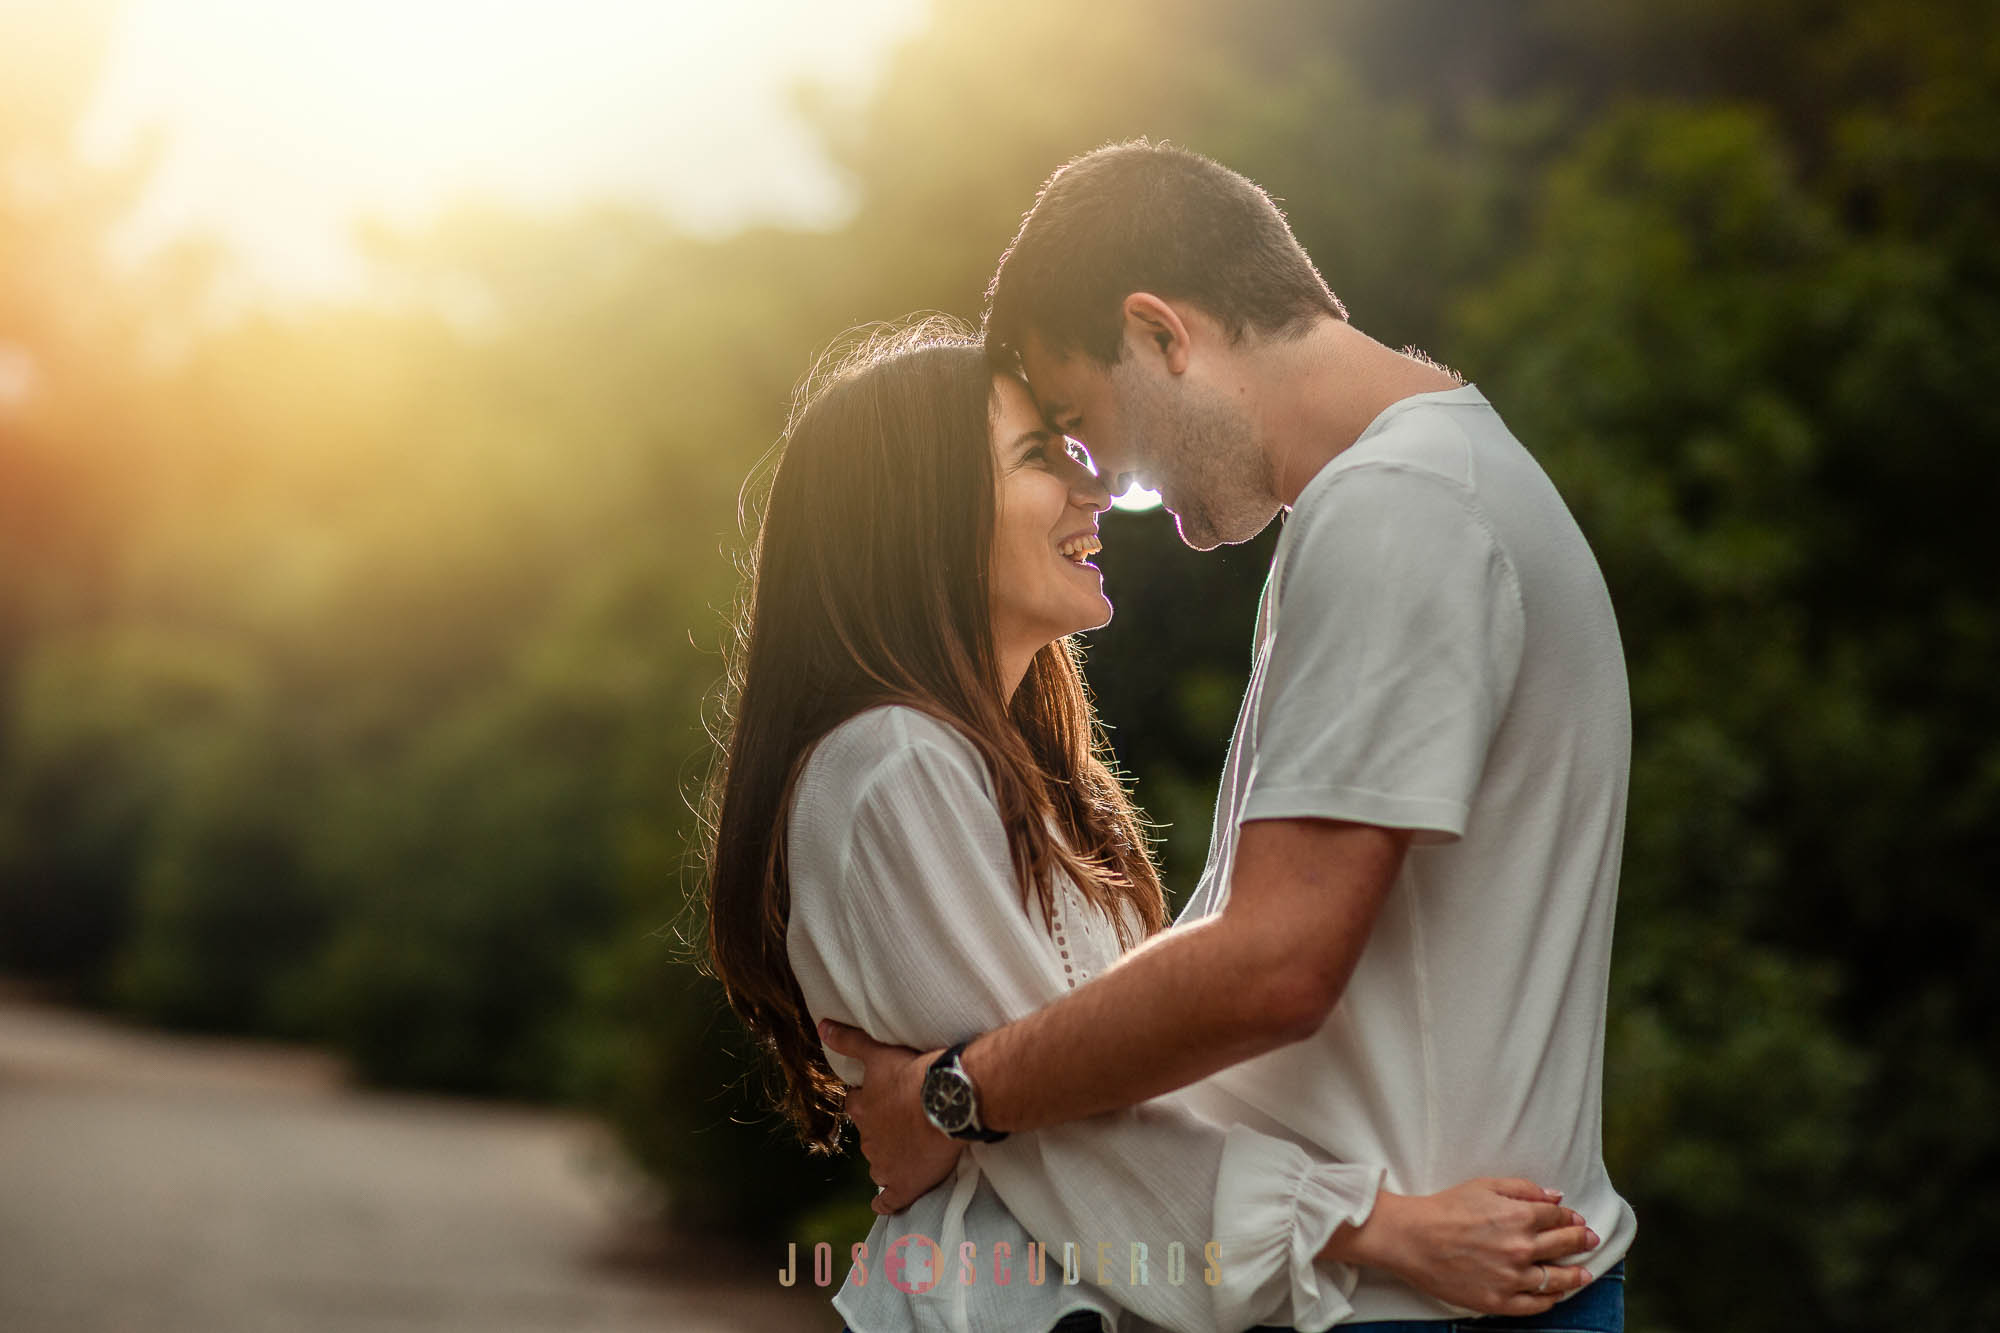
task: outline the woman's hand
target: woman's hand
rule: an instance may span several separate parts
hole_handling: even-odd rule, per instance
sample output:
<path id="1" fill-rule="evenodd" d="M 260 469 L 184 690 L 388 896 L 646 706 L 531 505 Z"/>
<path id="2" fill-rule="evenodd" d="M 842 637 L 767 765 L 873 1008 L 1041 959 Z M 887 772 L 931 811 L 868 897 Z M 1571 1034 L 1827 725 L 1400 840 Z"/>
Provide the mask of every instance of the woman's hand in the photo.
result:
<path id="1" fill-rule="evenodd" d="M 1587 1270 L 1555 1261 L 1596 1247 L 1600 1240 L 1575 1211 L 1559 1206 L 1560 1194 L 1519 1179 L 1477 1179 L 1429 1196 L 1408 1196 L 1382 1191 L 1367 1222 L 1362 1227 L 1342 1226 L 1321 1252 L 1322 1258 L 1379 1268 L 1447 1303 L 1487 1314 L 1518 1316 L 1540 1313 L 1592 1280 Z"/>

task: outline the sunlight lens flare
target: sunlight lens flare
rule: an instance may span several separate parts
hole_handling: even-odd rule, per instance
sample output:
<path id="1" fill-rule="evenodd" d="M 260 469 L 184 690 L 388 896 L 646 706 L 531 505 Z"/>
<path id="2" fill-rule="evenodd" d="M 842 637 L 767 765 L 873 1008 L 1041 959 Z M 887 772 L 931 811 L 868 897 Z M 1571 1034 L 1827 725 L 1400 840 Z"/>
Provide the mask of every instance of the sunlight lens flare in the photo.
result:
<path id="1" fill-rule="evenodd" d="M 922 28 L 929 12 L 924 0 L 744 0 L 704 5 L 656 0 L 244 0 L 123 0 L 109 34 L 105 71 L 81 135 L 91 154 L 114 161 L 158 133 L 160 162 L 130 229 L 129 249 L 140 254 L 184 233 L 217 236 L 267 291 L 360 291 L 372 275 L 352 228 L 358 217 L 419 229 L 468 199 L 528 213 L 556 213 L 608 199 L 654 209 L 701 236 L 724 236 L 749 225 L 839 226 L 858 202 L 796 94 L 805 85 L 843 106 L 872 87 L 898 42 Z M 0 105 L 10 89 L 8 22 L 0 24 Z M 54 10 L 79 0 L 27 0 Z"/>
<path id="2" fill-rule="evenodd" d="M 1121 511 L 1136 512 L 1149 510 L 1159 507 L 1162 499 L 1157 491 L 1146 489 L 1134 481 L 1125 492 L 1113 498 L 1113 506 Z"/>

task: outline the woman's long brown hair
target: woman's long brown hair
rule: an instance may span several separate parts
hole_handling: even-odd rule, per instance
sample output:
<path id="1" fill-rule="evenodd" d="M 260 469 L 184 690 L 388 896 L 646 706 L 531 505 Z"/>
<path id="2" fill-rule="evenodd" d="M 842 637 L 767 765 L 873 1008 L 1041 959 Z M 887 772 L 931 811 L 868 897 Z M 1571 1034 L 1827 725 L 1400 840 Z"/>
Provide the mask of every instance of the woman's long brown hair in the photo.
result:
<path id="1" fill-rule="evenodd" d="M 1138 813 L 1114 774 L 1069 640 L 1040 650 L 1010 702 L 1002 696 L 991 629 L 988 573 L 996 502 L 991 430 L 995 373 L 980 343 L 955 324 L 936 320 L 873 338 L 809 378 L 797 396 L 744 575 L 729 651 L 716 756 L 703 799 L 709 959 L 737 1015 L 774 1059 L 783 1082 L 776 1099 L 810 1148 L 835 1152 L 841 1123 L 840 1083 L 827 1065 L 786 951 L 790 903 L 785 838 L 792 789 L 814 745 L 841 722 L 870 707 L 892 703 L 917 707 L 955 727 L 979 749 L 990 771 L 1017 878 L 1051 919 L 1057 872 L 1110 914 L 1128 946 L 1125 906 L 1149 934 L 1165 924 L 1165 904 Z"/>

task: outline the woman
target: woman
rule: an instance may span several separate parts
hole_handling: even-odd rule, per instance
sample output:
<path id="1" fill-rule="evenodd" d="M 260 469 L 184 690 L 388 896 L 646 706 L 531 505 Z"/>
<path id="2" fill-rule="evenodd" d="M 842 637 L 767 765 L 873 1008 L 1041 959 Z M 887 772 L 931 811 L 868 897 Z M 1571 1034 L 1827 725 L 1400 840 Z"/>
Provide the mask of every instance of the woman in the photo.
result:
<path id="1" fill-rule="evenodd" d="M 1139 815 L 1106 763 L 1069 634 L 1103 625 L 1112 613 L 1091 555 L 1108 494 L 1068 442 L 1047 430 L 1023 384 L 990 368 L 976 339 L 937 321 L 872 341 L 801 393 L 763 514 L 731 674 L 731 725 L 708 792 L 710 950 L 733 1007 L 778 1061 L 785 1110 L 810 1146 L 837 1148 L 844 1069 L 830 1064 L 814 1032 L 823 1015 L 924 1050 L 1039 1008 L 1166 922 Z M 1176 1094 L 1121 1113 L 971 1148 L 952 1179 L 897 1217 L 879 1218 L 834 1304 L 857 1330 L 1121 1328 L 1121 1307 L 1169 1328 L 1238 1329 L 1267 1321 L 1322 1328 L 1344 1315 L 1353 1272 L 1322 1253 L 1339 1230 L 1364 1223 L 1377 1199 L 1381 1168 L 1316 1161 L 1295 1143 L 1202 1119 Z M 1070 1274 L 1037 1273 L 1032 1238 L 1077 1243 Z M 1586 1247 L 1566 1217 L 1536 1240 L 1547 1261 Z M 1394 1210 L 1402 1225 L 1423 1226 L 1428 1205 Z M 1496 1238 L 1492 1263 L 1520 1265 Z"/>

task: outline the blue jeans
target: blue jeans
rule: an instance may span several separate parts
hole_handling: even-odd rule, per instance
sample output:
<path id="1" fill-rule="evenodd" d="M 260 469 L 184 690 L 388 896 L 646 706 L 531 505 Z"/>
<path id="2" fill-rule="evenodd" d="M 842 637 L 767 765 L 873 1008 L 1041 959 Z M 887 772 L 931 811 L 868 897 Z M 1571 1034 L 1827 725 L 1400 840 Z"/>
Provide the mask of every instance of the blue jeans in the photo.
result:
<path id="1" fill-rule="evenodd" d="M 1542 1314 L 1527 1316 L 1489 1316 L 1452 1320 L 1416 1320 L 1374 1321 L 1336 1325 L 1332 1333 L 1486 1333 L 1493 1330 L 1534 1330 L 1538 1333 L 1623 1333 L 1625 1264 L 1623 1259 L 1587 1286 Z M 1286 1333 L 1266 1326 L 1251 1333 Z"/>

